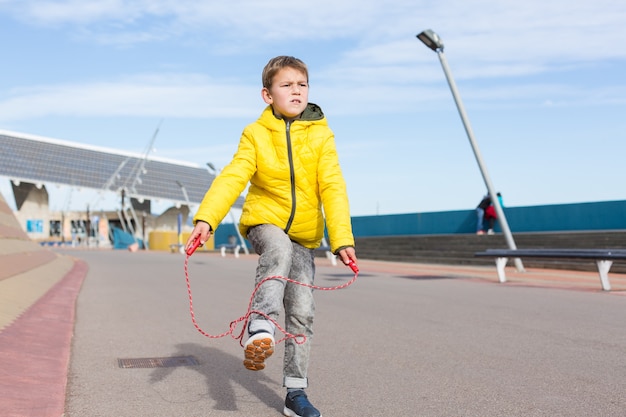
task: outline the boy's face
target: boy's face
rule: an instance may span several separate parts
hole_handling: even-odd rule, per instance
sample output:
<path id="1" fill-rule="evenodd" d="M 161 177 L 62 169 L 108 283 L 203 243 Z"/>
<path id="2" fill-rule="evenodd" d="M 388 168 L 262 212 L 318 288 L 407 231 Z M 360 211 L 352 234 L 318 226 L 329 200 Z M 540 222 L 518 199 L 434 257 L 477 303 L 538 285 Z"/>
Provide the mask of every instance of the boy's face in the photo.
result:
<path id="1" fill-rule="evenodd" d="M 272 81 L 272 85 L 268 88 L 262 88 L 262 94 L 263 100 L 268 104 L 272 105 L 275 115 L 288 119 L 292 119 L 300 115 L 304 110 L 308 103 L 308 81 L 305 74 L 300 71 L 290 67 L 285 67 L 277 72 Z"/>

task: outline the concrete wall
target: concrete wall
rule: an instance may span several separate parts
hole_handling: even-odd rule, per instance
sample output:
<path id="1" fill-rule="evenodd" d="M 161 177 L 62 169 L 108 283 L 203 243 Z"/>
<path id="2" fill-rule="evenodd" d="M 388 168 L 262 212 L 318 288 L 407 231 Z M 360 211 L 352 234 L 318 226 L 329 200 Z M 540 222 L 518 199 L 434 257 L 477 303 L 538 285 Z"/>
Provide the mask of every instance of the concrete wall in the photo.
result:
<path id="1" fill-rule="evenodd" d="M 50 234 L 50 215 L 48 203 L 48 193 L 45 185 L 37 186 L 34 184 L 24 183 L 16 185 L 12 182 L 12 186 L 18 210 L 15 214 L 18 221 L 31 239 L 40 240 L 47 238 Z"/>

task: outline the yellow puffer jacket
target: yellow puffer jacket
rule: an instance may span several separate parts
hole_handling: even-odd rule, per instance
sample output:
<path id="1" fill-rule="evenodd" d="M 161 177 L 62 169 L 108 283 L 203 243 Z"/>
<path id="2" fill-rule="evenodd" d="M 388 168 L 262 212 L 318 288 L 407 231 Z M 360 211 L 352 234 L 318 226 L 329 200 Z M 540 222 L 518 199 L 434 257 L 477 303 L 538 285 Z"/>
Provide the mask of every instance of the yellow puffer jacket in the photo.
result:
<path id="1" fill-rule="evenodd" d="M 345 246 L 354 246 L 346 187 L 339 164 L 333 135 L 321 110 L 317 105 L 309 103 L 301 118 L 290 122 L 275 117 L 270 106 L 265 109 L 258 120 L 244 128 L 238 149 L 231 162 L 214 181 L 205 196 L 194 218 L 194 222 L 203 221 L 216 228 L 250 181 L 250 186 L 244 203 L 239 228 L 245 237 L 249 228 L 261 224 L 273 224 L 283 229 L 295 241 L 308 248 L 319 248 L 323 235 L 325 214 L 331 249 L 334 253 Z"/>

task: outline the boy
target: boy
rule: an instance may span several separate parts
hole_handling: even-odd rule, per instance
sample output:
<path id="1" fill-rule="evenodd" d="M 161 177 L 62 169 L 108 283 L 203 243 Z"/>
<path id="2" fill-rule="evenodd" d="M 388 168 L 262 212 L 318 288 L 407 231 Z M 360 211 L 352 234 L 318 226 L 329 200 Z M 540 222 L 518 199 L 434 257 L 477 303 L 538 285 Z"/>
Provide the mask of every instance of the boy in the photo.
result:
<path id="1" fill-rule="evenodd" d="M 321 109 L 308 101 L 308 69 L 300 59 L 287 56 L 279 56 L 270 60 L 263 70 L 261 95 L 267 106 L 258 120 L 244 129 L 237 151 L 231 162 L 214 181 L 205 196 L 194 218 L 195 226 L 186 245 L 187 250 L 198 236 L 203 245 L 250 181 L 250 185 L 243 208 L 239 226 L 242 235 L 247 237 L 259 257 L 255 280 L 256 284 L 268 276 L 283 276 L 308 285 L 314 284 L 314 249 L 318 247 L 323 237 L 325 214 L 331 249 L 346 264 L 356 261 L 346 187 L 339 164 L 333 134 Z M 315 306 L 312 288 L 276 279 L 264 282 L 255 295 L 251 310 L 262 312 L 276 321 L 282 306 L 285 311 L 285 329 L 290 334 L 306 336 L 306 341 L 299 345 L 292 337 L 286 340 L 282 384 L 288 389 L 283 413 L 290 417 L 321 417 L 320 413 L 309 401 L 304 391 L 308 384 L 307 374 Z M 244 366 L 252 371 L 265 368 L 264 362 L 274 351 L 274 323 L 261 315 L 252 315 L 248 325 L 248 338 L 244 344 Z"/>

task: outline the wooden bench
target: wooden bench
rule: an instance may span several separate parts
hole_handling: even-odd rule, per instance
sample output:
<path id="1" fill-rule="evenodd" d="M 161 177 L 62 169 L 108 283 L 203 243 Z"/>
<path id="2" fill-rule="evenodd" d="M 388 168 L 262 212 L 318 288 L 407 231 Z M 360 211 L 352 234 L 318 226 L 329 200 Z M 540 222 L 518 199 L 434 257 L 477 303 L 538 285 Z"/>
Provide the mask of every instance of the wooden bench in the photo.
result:
<path id="1" fill-rule="evenodd" d="M 184 246 L 186 245 L 175 243 L 177 244 L 171 244 L 169 245 L 171 253 L 179 253 L 184 254 Z"/>
<path id="2" fill-rule="evenodd" d="M 223 245 L 219 245 L 221 256 L 224 257 L 226 256 L 226 251 L 228 250 L 232 250 L 235 257 L 237 258 L 239 257 L 239 253 L 242 247 L 238 244 L 221 244 Z"/>
<path id="3" fill-rule="evenodd" d="M 331 252 L 331 250 L 330 246 L 327 242 L 326 237 L 323 237 L 322 240 L 321 244 L 318 248 L 314 249 L 318 252 L 324 252 L 326 258 L 330 261 L 333 266 L 337 266 L 337 256 Z"/>
<path id="4" fill-rule="evenodd" d="M 315 249 L 315 250 L 320 252 L 324 252 L 326 258 L 330 261 L 333 266 L 337 266 L 337 259 L 336 261 L 337 256 L 332 253 L 329 246 L 321 246 Z"/>
<path id="5" fill-rule="evenodd" d="M 500 283 L 506 282 L 505 267 L 509 258 L 541 258 L 564 259 L 587 259 L 595 261 L 597 266 L 603 291 L 610 291 L 611 287 L 609 282 L 608 273 L 614 260 L 626 260 L 626 249 L 514 249 L 488 249 L 485 251 L 473 254 L 479 257 L 491 257 L 495 258 L 497 272 Z"/>

